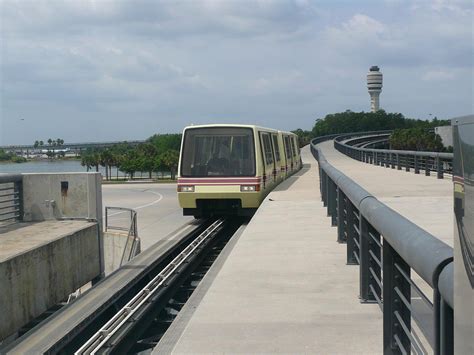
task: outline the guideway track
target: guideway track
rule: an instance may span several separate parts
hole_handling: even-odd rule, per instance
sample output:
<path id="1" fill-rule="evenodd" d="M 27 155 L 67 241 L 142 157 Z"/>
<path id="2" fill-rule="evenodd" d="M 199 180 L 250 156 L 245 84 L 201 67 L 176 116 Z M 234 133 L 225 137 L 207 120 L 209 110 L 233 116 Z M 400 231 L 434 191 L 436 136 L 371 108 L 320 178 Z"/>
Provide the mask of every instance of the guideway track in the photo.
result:
<path id="1" fill-rule="evenodd" d="M 77 349 L 99 329 L 140 290 L 146 285 L 192 241 L 211 225 L 213 221 L 193 221 L 186 224 L 136 257 L 131 261 L 89 290 L 74 302 L 59 311 L 6 347 L 0 349 L 0 354 L 9 353 L 71 353 Z"/>
<path id="2" fill-rule="evenodd" d="M 126 340 L 127 335 L 150 310 L 154 308 L 156 302 L 162 303 L 170 298 L 165 295 L 170 294 L 169 288 L 181 283 L 177 280 L 184 277 L 181 276 L 199 257 L 201 253 L 225 227 L 226 223 L 225 219 L 218 219 L 200 234 L 157 275 L 141 290 L 97 332 L 80 348 L 74 354 L 96 354 L 108 353 L 117 350 L 121 341 Z"/>

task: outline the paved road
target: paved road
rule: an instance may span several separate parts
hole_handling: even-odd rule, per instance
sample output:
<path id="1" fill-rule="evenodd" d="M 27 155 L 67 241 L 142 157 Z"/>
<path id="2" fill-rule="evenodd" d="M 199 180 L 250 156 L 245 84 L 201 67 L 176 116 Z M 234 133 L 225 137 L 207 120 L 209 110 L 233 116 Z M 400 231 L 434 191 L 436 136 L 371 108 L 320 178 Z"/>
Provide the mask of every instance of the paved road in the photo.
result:
<path id="1" fill-rule="evenodd" d="M 102 189 L 103 199 L 103 206 L 125 207 L 135 209 L 138 214 L 138 230 L 141 241 L 142 250 L 144 250 L 176 229 L 191 219 L 193 217 L 184 217 L 181 209 L 178 204 L 176 192 L 176 184 L 117 184 L 113 185 L 103 185 Z M 112 217 L 114 222 L 118 223 L 122 222 L 125 223 L 125 216 L 119 214 Z"/>

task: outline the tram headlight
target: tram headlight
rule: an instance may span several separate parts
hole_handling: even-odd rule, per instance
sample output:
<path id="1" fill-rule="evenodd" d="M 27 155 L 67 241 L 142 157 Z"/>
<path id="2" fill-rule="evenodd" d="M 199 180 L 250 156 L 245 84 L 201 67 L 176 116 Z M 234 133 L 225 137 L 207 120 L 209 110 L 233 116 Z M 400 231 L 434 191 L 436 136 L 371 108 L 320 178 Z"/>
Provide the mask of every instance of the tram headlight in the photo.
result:
<path id="1" fill-rule="evenodd" d="M 182 185 L 178 186 L 178 192 L 194 192 L 194 186 L 189 186 Z"/>
<path id="2" fill-rule="evenodd" d="M 241 192 L 254 192 L 259 191 L 259 185 L 241 185 Z"/>

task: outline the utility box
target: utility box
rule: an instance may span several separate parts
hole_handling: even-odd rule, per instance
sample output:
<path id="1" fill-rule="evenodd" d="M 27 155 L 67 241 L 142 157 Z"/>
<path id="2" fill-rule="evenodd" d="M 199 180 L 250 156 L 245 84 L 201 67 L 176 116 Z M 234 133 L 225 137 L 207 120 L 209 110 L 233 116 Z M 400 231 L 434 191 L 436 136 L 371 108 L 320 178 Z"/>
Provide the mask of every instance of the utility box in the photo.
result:
<path id="1" fill-rule="evenodd" d="M 456 118 L 452 119 L 454 156 L 453 169 L 455 227 L 454 234 L 454 354 L 474 354 L 474 343 L 473 339 L 474 331 L 474 115 Z"/>

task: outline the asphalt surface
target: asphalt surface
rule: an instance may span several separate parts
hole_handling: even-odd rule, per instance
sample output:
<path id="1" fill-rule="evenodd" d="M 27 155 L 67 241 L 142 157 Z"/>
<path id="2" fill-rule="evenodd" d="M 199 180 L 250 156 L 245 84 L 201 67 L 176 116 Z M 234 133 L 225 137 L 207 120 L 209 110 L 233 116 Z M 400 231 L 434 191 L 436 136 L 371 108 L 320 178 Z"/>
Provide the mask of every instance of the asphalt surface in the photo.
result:
<path id="1" fill-rule="evenodd" d="M 103 205 L 104 209 L 107 206 L 132 208 L 136 210 L 138 215 L 138 233 L 141 240 L 141 247 L 142 251 L 146 249 L 193 218 L 183 216 L 177 200 L 176 184 L 146 184 L 124 184 L 102 185 Z M 112 211 L 109 221 L 117 225 L 126 225 L 128 220 L 125 214 L 115 213 Z"/>

